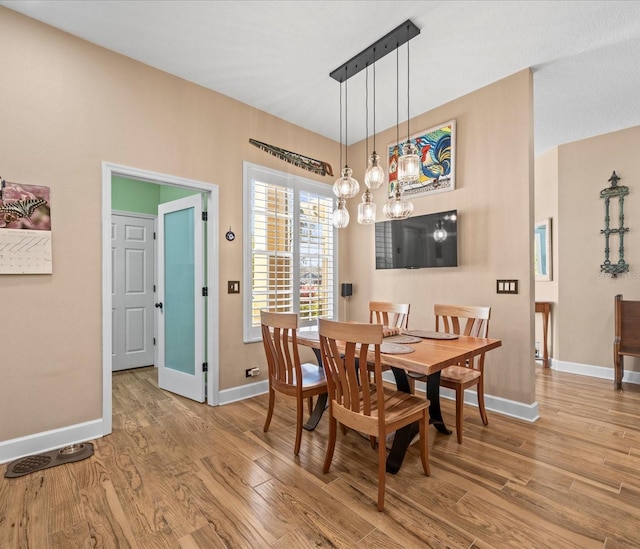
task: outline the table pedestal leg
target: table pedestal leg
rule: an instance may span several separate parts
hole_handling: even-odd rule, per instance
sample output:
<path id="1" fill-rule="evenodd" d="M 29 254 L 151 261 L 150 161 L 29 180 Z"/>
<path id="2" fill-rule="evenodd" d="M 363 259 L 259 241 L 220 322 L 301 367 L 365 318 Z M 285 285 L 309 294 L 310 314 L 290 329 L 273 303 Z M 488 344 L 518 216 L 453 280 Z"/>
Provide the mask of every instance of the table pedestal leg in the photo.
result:
<path id="1" fill-rule="evenodd" d="M 386 469 L 388 473 L 395 474 L 399 471 L 409 446 L 414 437 L 419 433 L 419 423 L 415 422 L 396 431 L 391 450 L 387 458 Z M 439 394 L 440 382 L 440 373 L 439 371 L 427 377 L 427 397 L 430 402 L 429 412 L 430 418 L 430 423 L 440 432 L 444 434 L 450 434 L 453 432 L 447 428 L 442 417 Z M 398 390 L 405 392 L 410 392 L 409 382 L 406 373 L 403 369 L 392 368 Z"/>
<path id="2" fill-rule="evenodd" d="M 444 434 L 450 434 L 453 432 L 447 428 L 443 420 L 440 404 L 440 397 L 439 393 L 441 372 L 439 371 L 427 377 L 427 398 L 430 402 L 429 412 L 430 422 L 440 432 Z"/>
<path id="3" fill-rule="evenodd" d="M 318 396 L 314 409 L 307 422 L 303 426 L 304 429 L 310 431 L 316 428 L 327 406 L 328 398 L 328 393 L 323 393 Z M 321 356 L 320 349 L 313 349 L 318 361 L 319 367 L 322 368 Z"/>
<path id="4" fill-rule="evenodd" d="M 304 429 L 310 431 L 314 430 L 317 426 L 327 406 L 328 397 L 328 393 L 321 393 L 318 397 L 315 405 L 313 411 L 308 420 L 303 426 Z"/>
<path id="5" fill-rule="evenodd" d="M 419 432 L 419 422 L 415 422 L 396 431 L 391 449 L 387 457 L 386 466 L 386 471 L 391 474 L 396 474 L 400 469 L 407 450 L 414 436 L 416 436 Z M 383 445 L 386 442 L 382 441 Z"/>

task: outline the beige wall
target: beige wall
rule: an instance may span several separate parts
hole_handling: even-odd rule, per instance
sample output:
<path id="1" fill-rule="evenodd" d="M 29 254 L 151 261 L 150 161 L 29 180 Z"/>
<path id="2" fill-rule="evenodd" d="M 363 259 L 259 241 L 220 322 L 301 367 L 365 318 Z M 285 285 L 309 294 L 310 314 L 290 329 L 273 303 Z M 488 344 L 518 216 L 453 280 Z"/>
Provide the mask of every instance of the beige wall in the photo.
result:
<path id="1" fill-rule="evenodd" d="M 101 252 L 101 165 L 104 161 L 217 184 L 220 188 L 220 357 L 220 387 L 224 389 L 246 383 L 245 366 L 264 363 L 261 344 L 242 344 L 242 296 L 226 294 L 226 280 L 242 280 L 242 160 L 322 181 L 321 177 L 281 161 L 247 143 L 250 137 L 338 165 L 338 149 L 336 143 L 225 97 L 80 40 L 0 7 L 0 106 L 3 126 L 0 132 L 1 174 L 8 181 L 51 186 L 53 245 L 53 275 L 0 276 L 0 299 L 3 315 L 0 345 L 0 441 L 88 421 L 102 417 L 101 308 L 102 277 Z M 232 244 L 223 235 L 231 225 L 238 236 Z"/>
<path id="2" fill-rule="evenodd" d="M 375 271 L 374 227 L 356 224 L 358 198 L 348 201 L 352 222 L 341 245 L 341 281 L 354 283 L 354 293 L 348 305 L 348 320 L 367 321 L 368 299 L 407 302 L 412 304 L 410 324 L 413 328 L 434 329 L 433 306 L 436 302 L 492 306 L 490 335 L 503 340 L 503 347 L 488 355 L 486 390 L 489 394 L 524 403 L 534 403 L 533 325 L 532 230 L 533 225 L 532 78 L 530 71 L 526 70 L 417 117 L 411 121 L 412 134 L 454 118 L 457 124 L 456 190 L 414 199 L 415 215 L 455 209 L 459 212 L 459 268 Z M 349 158 L 356 178 L 362 181 L 366 157 L 364 143 L 350 147 Z M 519 295 L 496 295 L 496 279 L 519 279 Z M 395 140 L 395 128 L 378 135 L 379 154 L 386 144 Z M 374 192 L 380 221 L 385 192 L 383 188 Z"/>
<path id="3" fill-rule="evenodd" d="M 561 253 L 558 289 L 557 334 L 557 358 L 561 361 L 593 366 L 612 367 L 612 351 L 614 332 L 614 296 L 620 292 L 627 299 L 640 300 L 640 158 L 637 151 L 640 140 L 640 126 L 560 146 L 558 154 L 558 242 Z M 631 229 L 625 237 L 625 259 L 630 265 L 630 273 L 614 278 L 600 274 L 600 266 L 604 260 L 604 236 L 599 233 L 604 227 L 604 200 L 599 197 L 599 192 L 610 185 L 608 181 L 614 169 L 621 178 L 619 185 L 627 185 L 631 190 L 624 203 L 625 225 Z M 637 359 L 625 359 L 625 368 L 640 371 L 640 364 Z M 618 261 L 617 241 L 612 239 L 612 261 Z M 617 226 L 617 209 L 612 209 L 612 226 Z"/>
<path id="4" fill-rule="evenodd" d="M 222 96 L 82 41 L 0 7 L 0 103 L 3 125 L 0 135 L 1 175 L 9 181 L 51 186 L 53 238 L 53 275 L 1 276 L 0 301 L 4 315 L 0 341 L 0 442 L 100 418 L 102 413 L 101 312 L 101 165 L 103 161 L 217 184 L 220 188 L 220 317 L 220 388 L 244 385 L 246 365 L 264 364 L 261 344 L 242 344 L 242 296 L 226 294 L 226 280 L 242 280 L 242 164 L 244 160 L 323 181 L 320 177 L 287 164 L 248 144 L 250 137 L 329 162 L 337 172 L 339 150 L 336 143 Z M 435 301 L 492 305 L 491 334 L 504 340 L 504 347 L 492 352 L 488 362 L 487 393 L 525 403 L 534 402 L 531 248 L 532 240 L 532 78 L 527 70 L 420 116 L 411 125 L 422 130 L 452 118 L 457 120 L 457 190 L 416 200 L 416 214 L 456 208 L 460 211 L 460 267 L 456 269 L 375 272 L 372 229 L 355 223 L 357 198 L 349 202 L 353 224 L 340 234 L 341 281 L 353 281 L 355 290 L 348 318 L 364 321 L 369 298 L 412 302 L 412 326 L 430 328 Z M 519 279 L 520 295 L 495 295 L 496 278 Z M 350 163 L 361 181 L 364 167 L 364 144 L 353 145 L 349 156 L 363 161 Z M 224 231 L 231 225 L 238 236 L 232 244 L 224 240 Z M 380 134 L 379 143 L 393 141 L 394 129 Z M 375 192 L 377 203 L 382 204 L 384 191 Z"/>
<path id="5" fill-rule="evenodd" d="M 559 246 L 558 237 L 558 148 L 554 148 L 535 159 L 535 190 L 534 221 L 536 222 L 551 218 L 552 277 L 551 281 L 535 281 L 535 300 L 551 302 L 551 318 L 548 330 L 548 341 L 549 357 L 555 357 L 555 339 L 554 341 L 558 296 L 558 284 L 560 259 L 558 253 Z M 536 315 L 535 326 L 535 341 L 540 342 L 540 348 L 542 353 L 543 336 L 542 315 Z"/>

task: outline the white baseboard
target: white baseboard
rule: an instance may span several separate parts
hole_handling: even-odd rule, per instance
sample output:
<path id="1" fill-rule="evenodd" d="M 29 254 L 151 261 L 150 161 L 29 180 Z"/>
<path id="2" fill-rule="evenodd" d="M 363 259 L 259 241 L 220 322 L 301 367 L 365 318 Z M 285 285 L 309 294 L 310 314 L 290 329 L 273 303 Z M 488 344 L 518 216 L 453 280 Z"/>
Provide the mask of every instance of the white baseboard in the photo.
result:
<path id="1" fill-rule="evenodd" d="M 537 402 L 530 404 L 514 401 L 485 393 L 485 406 L 490 411 L 534 423 L 539 417 Z M 612 368 L 560 361 L 551 358 L 551 368 L 558 371 L 613 380 L 614 373 Z M 220 391 L 220 405 L 225 404 L 268 393 L 268 380 L 258 382 Z M 622 381 L 630 383 L 640 384 L 640 372 L 626 370 Z M 465 403 L 470 405 L 477 406 L 477 396 L 475 390 L 466 390 L 465 395 Z M 454 392 L 445 388 L 441 388 L 441 397 L 455 400 Z M 396 383 L 391 371 L 383 373 L 383 378 L 392 383 Z M 425 384 L 417 381 L 415 386 L 418 391 L 424 392 Z"/>
<path id="2" fill-rule="evenodd" d="M 613 368 L 562 361 L 552 358 L 550 367 L 555 370 L 568 373 L 611 380 L 614 381 L 614 372 Z M 640 372 L 625 370 L 623 377 L 623 382 L 636 384 L 640 384 Z"/>
<path id="3" fill-rule="evenodd" d="M 89 441 L 103 436 L 103 419 L 97 419 L 92 421 L 61 428 L 0 442 L 0 463 L 9 462 L 30 455 L 43 453 L 72 444 Z"/>
<path id="4" fill-rule="evenodd" d="M 539 418 L 538 403 L 527 404 L 495 396 L 485 393 L 485 406 L 487 410 L 507 416 L 529 422 L 536 422 Z M 465 390 L 465 403 L 478 407 L 477 398 L 477 392 L 470 390 Z M 455 400 L 455 393 L 452 389 L 441 388 L 440 393 L 441 397 Z"/>
<path id="5" fill-rule="evenodd" d="M 219 404 L 222 405 L 242 400 L 267 393 L 269 388 L 268 380 L 252 383 L 219 391 Z"/>
<path id="6" fill-rule="evenodd" d="M 529 422 L 536 422 L 539 418 L 538 403 L 527 404 L 495 396 L 485 393 L 485 406 L 487 410 L 496 413 Z M 465 390 L 465 404 L 473 405 L 477 407 L 477 395 L 475 391 L 471 390 Z M 455 400 L 455 391 L 445 388 L 440 388 L 440 397 Z M 426 383 L 422 382 L 416 382 L 416 391 L 426 393 Z M 391 383 L 395 382 L 392 372 L 384 372 L 383 378 Z"/>
<path id="7" fill-rule="evenodd" d="M 504 415 L 529 422 L 534 422 L 539 418 L 537 401 L 531 404 L 527 404 L 485 394 L 485 405 L 487 410 Z M 268 381 L 264 381 L 258 382 L 220 391 L 220 405 L 226 404 L 264 394 L 268 392 Z M 477 396 L 475 391 L 465 391 L 465 403 L 470 405 L 477 406 Z M 455 393 L 449 389 L 441 388 L 441 397 L 451 399 L 455 399 Z M 385 380 L 395 384 L 395 382 L 392 372 L 385 372 L 383 376 Z M 425 384 L 421 382 L 416 382 L 416 391 L 425 392 Z"/>

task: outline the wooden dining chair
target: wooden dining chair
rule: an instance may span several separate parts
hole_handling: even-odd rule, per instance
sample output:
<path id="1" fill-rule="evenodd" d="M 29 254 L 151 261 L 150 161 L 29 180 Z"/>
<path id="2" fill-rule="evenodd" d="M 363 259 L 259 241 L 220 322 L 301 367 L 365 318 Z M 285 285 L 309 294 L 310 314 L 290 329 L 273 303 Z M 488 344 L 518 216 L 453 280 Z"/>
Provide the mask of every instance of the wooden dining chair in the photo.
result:
<path id="1" fill-rule="evenodd" d="M 484 367 L 485 353 L 457 365 L 449 366 L 441 371 L 440 386 L 455 390 L 456 400 L 456 431 L 458 444 L 462 442 L 464 409 L 464 391 L 472 386 L 477 385 L 477 394 L 478 406 L 483 424 L 488 426 L 488 418 L 486 412 L 484 398 Z M 435 304 L 434 309 L 436 331 L 468 336 L 486 338 L 488 334 L 491 307 L 445 305 Z M 408 374 L 409 378 L 415 380 L 426 380 L 426 377 Z"/>
<path id="2" fill-rule="evenodd" d="M 623 300 L 623 295 L 617 294 L 614 299 L 615 328 L 614 349 L 614 387 L 619 390 L 622 389 L 622 381 L 624 374 L 624 356 L 640 357 L 640 301 L 630 300 Z"/>
<path id="3" fill-rule="evenodd" d="M 407 329 L 410 310 L 410 304 L 386 302 L 372 301 L 369 304 L 369 323 L 381 324 L 386 327 L 398 329 Z"/>
<path id="4" fill-rule="evenodd" d="M 303 403 L 306 398 L 311 413 L 313 397 L 327 392 L 327 385 L 323 369 L 316 364 L 306 363 L 301 363 L 299 357 L 297 339 L 298 315 L 294 313 L 282 313 L 263 311 L 261 313 L 262 338 L 269 370 L 269 405 L 264 427 L 264 432 L 268 431 L 273 414 L 276 392 L 296 398 L 296 435 L 294 449 L 294 455 L 298 455 L 300 450 L 303 421 Z"/>
<path id="5" fill-rule="evenodd" d="M 404 392 L 394 390 L 383 385 L 380 351 L 383 335 L 382 326 L 378 324 L 346 323 L 319 319 L 319 329 L 321 354 L 329 391 L 329 437 L 323 469 L 324 474 L 329 472 L 336 444 L 337 423 L 348 427 L 378 440 L 378 496 L 377 507 L 379 511 L 384 510 L 386 467 L 386 435 L 414 422 L 420 422 L 420 453 L 423 469 L 426 475 L 430 474 L 428 456 L 428 413 L 429 401 Z M 359 376 L 357 361 L 362 365 L 369 363 L 373 371 L 373 382 L 366 376 Z"/>

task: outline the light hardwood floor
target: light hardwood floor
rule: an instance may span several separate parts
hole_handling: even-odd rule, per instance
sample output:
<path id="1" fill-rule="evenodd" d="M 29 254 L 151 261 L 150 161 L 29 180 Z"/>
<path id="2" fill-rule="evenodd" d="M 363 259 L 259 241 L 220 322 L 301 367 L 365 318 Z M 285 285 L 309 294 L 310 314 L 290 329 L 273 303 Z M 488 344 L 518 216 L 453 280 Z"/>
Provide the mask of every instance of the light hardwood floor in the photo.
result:
<path id="1" fill-rule="evenodd" d="M 489 413 L 489 426 L 483 426 L 476 408 L 465 407 L 464 443 L 429 428 L 431 477 L 422 475 L 417 448 L 412 447 L 398 476 L 388 476 L 385 513 L 376 512 L 376 454 L 365 439 L 350 431 L 345 438 L 339 432 L 331 473 L 321 473 L 327 431 L 326 418 L 314 433 L 304 432 L 300 456 L 293 458 L 294 408 L 279 397 L 269 433 L 262 432 L 267 402 L 266 395 L 220 407 L 198 404 L 157 389 L 154 368 L 113 374 L 113 435 L 95 441 L 95 454 L 91 458 L 13 479 L 0 478 L 0 549 L 31 549 L 91 547 L 186 548 L 408 547 L 501 548 L 603 548 L 640 547 L 640 387 L 625 384 L 624 392 L 615 392 L 611 382 L 538 369 L 536 376 L 541 419 L 531 424 Z M 454 403 L 444 400 L 445 418 L 454 425 Z"/>

